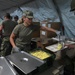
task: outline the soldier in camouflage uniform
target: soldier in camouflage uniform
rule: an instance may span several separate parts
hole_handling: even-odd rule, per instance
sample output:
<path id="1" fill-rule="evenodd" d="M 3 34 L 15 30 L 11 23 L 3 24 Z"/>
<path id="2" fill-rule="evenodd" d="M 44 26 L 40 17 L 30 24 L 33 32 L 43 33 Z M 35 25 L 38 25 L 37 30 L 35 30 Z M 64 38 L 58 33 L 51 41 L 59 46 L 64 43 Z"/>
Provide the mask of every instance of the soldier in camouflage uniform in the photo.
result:
<path id="1" fill-rule="evenodd" d="M 0 31 L 4 30 L 2 42 L 0 50 L 0 56 L 4 56 L 9 55 L 11 51 L 11 47 L 12 47 L 9 40 L 10 35 L 13 29 L 16 25 L 16 23 L 10 19 L 11 17 L 9 13 L 6 13 L 6 15 L 4 17 L 5 20 L 3 21 L 1 26 L 0 27 Z"/>
<path id="2" fill-rule="evenodd" d="M 2 56 L 4 56 L 9 55 L 9 51 L 7 50 L 11 50 L 11 46 L 12 47 L 9 40 L 9 37 L 4 37 L 2 40 L 1 47 L 0 51 L 1 49 L 0 54 Z"/>
<path id="3" fill-rule="evenodd" d="M 32 24 L 32 19 L 33 19 L 33 12 L 32 11 L 29 11 L 29 10 L 25 11 L 24 15 L 23 15 L 23 21 L 25 22 L 16 26 L 12 32 L 11 36 L 10 36 L 10 42 L 13 48 L 14 52 L 18 52 L 19 50 L 26 51 L 28 52 L 28 50 L 30 50 L 31 37 L 32 38 L 32 35 L 34 31 L 38 30 L 38 29 L 46 30 L 46 31 L 53 31 L 53 32 L 56 32 L 57 31 L 51 28 L 48 28 L 48 27 L 43 27 L 44 26 L 34 25 Z M 14 39 L 16 40 L 14 41 Z M 16 38 L 16 39 L 15 39 Z"/>

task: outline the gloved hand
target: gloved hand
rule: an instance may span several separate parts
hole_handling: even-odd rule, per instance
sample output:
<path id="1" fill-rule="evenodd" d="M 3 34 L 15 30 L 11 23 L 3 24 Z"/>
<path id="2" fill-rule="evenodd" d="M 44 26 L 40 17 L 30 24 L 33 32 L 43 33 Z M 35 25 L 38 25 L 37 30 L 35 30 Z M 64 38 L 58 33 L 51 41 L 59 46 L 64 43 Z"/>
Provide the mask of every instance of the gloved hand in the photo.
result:
<path id="1" fill-rule="evenodd" d="M 16 53 L 20 51 L 20 50 L 17 46 L 13 48 L 13 53 Z"/>
<path id="2" fill-rule="evenodd" d="M 56 30 L 56 34 L 59 35 L 60 35 L 60 31 Z"/>

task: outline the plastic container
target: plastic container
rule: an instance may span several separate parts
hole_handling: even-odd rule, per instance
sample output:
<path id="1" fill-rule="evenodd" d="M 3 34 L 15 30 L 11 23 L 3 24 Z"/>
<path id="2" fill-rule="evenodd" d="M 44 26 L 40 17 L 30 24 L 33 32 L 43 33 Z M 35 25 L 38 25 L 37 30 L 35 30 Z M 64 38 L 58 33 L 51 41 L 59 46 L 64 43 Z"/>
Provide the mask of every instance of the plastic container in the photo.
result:
<path id="1" fill-rule="evenodd" d="M 37 49 L 35 49 L 29 52 L 29 54 L 30 54 L 35 57 L 39 59 L 44 61 L 46 63 L 44 64 L 37 69 L 40 71 L 40 72 L 47 69 L 48 68 L 52 67 L 53 65 L 54 60 L 56 56 L 55 55 L 55 54 L 49 51 L 44 49 L 44 50 L 39 48 Z M 40 51 L 40 50 L 49 54 L 50 54 L 50 56 L 46 58 L 42 59 L 39 58 L 31 54 L 31 52 L 33 52 Z"/>

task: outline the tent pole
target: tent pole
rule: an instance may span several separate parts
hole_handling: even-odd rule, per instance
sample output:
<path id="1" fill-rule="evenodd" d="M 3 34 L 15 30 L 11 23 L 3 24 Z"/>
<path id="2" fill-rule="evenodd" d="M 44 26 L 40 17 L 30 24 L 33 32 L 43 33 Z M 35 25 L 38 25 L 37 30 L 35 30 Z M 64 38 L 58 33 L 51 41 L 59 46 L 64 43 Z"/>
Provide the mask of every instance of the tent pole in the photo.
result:
<path id="1" fill-rule="evenodd" d="M 52 1 L 54 4 L 56 10 L 59 16 L 59 17 L 61 24 L 62 35 L 66 34 L 64 32 L 63 20 L 62 19 L 61 12 L 57 4 L 56 0 L 52 0 Z"/>

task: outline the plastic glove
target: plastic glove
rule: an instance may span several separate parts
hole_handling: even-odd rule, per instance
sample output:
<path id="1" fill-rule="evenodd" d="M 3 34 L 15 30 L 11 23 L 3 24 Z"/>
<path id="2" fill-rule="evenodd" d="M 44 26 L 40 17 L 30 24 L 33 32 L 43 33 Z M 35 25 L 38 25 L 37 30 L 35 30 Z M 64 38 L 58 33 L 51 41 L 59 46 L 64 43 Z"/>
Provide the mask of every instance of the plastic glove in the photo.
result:
<path id="1" fill-rule="evenodd" d="M 15 53 L 20 51 L 20 50 L 17 46 L 13 48 L 13 52 Z"/>
<path id="2" fill-rule="evenodd" d="M 60 35 L 60 31 L 57 31 L 56 29 L 56 34 L 59 35 Z"/>

